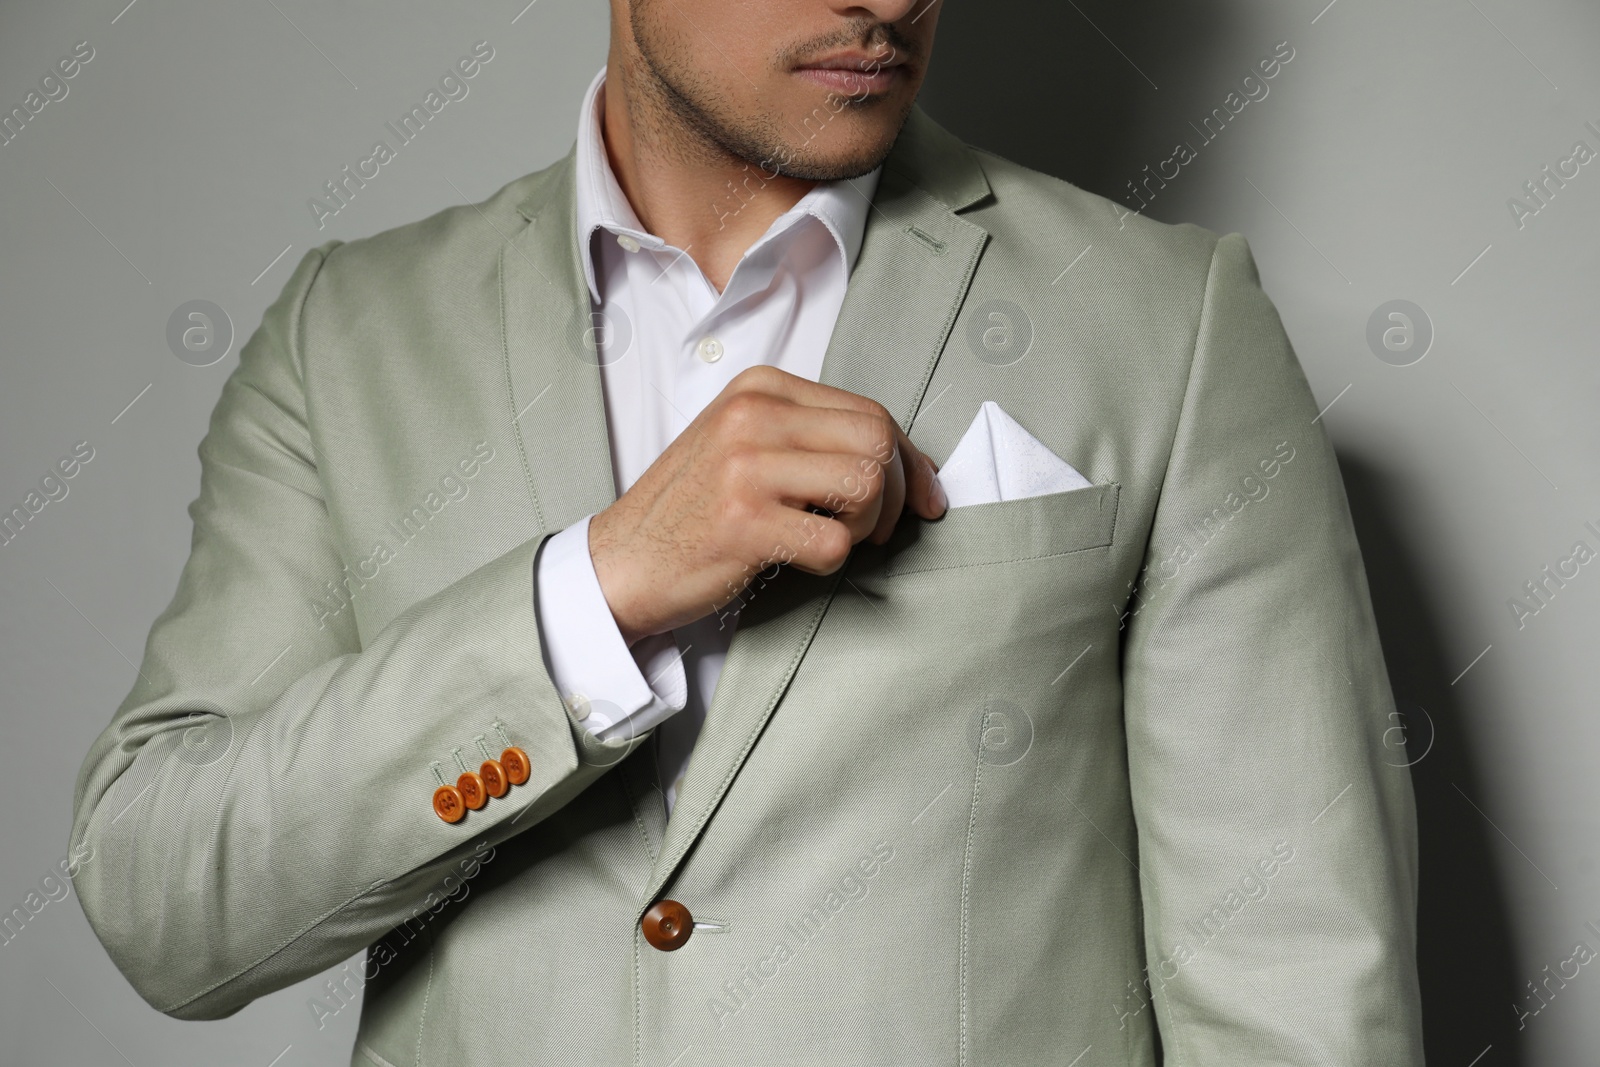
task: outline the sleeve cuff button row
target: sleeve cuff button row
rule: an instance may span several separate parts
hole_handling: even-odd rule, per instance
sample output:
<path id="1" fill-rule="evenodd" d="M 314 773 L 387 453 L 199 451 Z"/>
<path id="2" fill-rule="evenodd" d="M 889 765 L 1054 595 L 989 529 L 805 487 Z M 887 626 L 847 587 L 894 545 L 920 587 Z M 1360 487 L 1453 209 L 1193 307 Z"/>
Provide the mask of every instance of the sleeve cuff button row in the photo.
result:
<path id="1" fill-rule="evenodd" d="M 432 808 L 441 820 L 452 824 L 461 821 L 469 810 L 479 810 L 486 806 L 488 799 L 505 797 L 511 786 L 525 784 L 531 776 L 531 761 L 524 750 L 510 743 L 499 721 L 494 724 L 505 746 L 498 759 L 491 755 L 483 735 L 478 735 L 475 739 L 485 759 L 476 772 L 467 768 L 461 757 L 460 748 L 451 751 L 461 772 L 454 785 L 445 782 L 437 762 L 431 765 L 439 784 L 432 795 Z"/>

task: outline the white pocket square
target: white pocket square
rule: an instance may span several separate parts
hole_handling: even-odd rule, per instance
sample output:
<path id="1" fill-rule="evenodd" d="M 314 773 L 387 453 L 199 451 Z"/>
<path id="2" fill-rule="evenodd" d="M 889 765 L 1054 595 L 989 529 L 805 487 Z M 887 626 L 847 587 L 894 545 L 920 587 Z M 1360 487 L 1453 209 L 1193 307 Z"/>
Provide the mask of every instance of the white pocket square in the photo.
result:
<path id="1" fill-rule="evenodd" d="M 984 401 L 976 417 L 937 475 L 952 508 L 1032 497 L 1087 487 L 1093 484 L 1047 448 L 992 401 Z"/>

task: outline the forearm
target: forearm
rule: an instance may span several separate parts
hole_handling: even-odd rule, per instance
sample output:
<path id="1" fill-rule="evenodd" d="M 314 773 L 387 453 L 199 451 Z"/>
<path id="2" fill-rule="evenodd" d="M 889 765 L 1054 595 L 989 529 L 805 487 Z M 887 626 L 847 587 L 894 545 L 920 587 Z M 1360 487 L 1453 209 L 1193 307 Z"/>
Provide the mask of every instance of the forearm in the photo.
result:
<path id="1" fill-rule="evenodd" d="M 526 578 L 538 543 L 530 540 L 402 613 L 360 652 L 340 655 L 303 674 L 268 703 L 255 705 L 245 665 L 229 684 L 201 688 L 141 681 L 91 753 L 80 788 L 73 836 L 95 850 L 77 883 L 86 912 L 113 956 L 140 992 L 162 1011 L 190 1017 L 216 1017 L 351 955 L 403 920 L 472 845 L 524 831 L 564 804 L 633 746 L 600 744 L 572 723 L 539 659 L 537 633 Z M 498 742 L 496 718 L 533 764 L 530 780 L 452 825 L 431 812 L 435 761 L 455 780 L 454 748 L 475 754 L 478 734 Z M 183 660 L 207 653 L 179 628 L 153 636 L 142 674 L 155 681 L 184 677 Z M 197 749 L 182 742 L 198 711 L 210 714 L 211 743 Z"/>

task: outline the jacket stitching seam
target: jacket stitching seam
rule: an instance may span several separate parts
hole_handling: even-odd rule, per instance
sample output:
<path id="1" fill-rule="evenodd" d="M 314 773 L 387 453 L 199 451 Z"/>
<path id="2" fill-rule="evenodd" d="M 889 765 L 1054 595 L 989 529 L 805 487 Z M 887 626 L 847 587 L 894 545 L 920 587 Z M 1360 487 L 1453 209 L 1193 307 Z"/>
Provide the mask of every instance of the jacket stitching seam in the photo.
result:
<path id="1" fill-rule="evenodd" d="M 507 402 L 511 417 L 511 426 L 531 503 L 541 532 L 545 530 L 545 522 L 534 481 L 518 414 L 513 386 L 509 336 L 510 331 L 506 295 L 506 273 L 505 268 L 507 249 L 502 247 L 499 259 L 498 284 L 500 307 L 502 363 Z"/>
<path id="2" fill-rule="evenodd" d="M 1108 541 L 1101 543 L 1057 552 L 1053 552 L 1001 560 L 978 562 L 962 562 L 897 569 L 886 568 L 885 572 L 886 576 L 894 576 L 957 569 L 973 569 L 984 567 L 1004 566 L 1008 564 L 1055 558 L 1111 547 L 1112 542 Z"/>
<path id="3" fill-rule="evenodd" d="M 1107 541 L 1071 549 L 1028 556 L 968 563 L 956 562 L 923 566 L 905 565 L 897 567 L 893 558 L 885 560 L 884 571 L 886 577 L 930 571 L 986 566 L 993 566 L 1039 559 L 1051 558 L 1099 548 L 1109 547 L 1115 544 L 1117 522 L 1120 511 L 1121 482 L 1109 482 L 1094 488 L 1111 487 L 1117 491 L 1111 494 L 1115 497 L 1112 528 Z"/>
<path id="4" fill-rule="evenodd" d="M 1118 486 L 1115 496 L 1112 524 L 1112 528 L 1108 544 L 1116 544 L 1117 525 L 1120 517 L 1121 489 L 1121 483 L 1110 483 Z"/>
<path id="5" fill-rule="evenodd" d="M 428 955 L 428 975 L 424 990 L 422 1006 L 419 1012 L 416 1045 L 416 1061 L 417 1067 L 423 1067 L 423 1038 L 425 1030 L 425 1021 L 433 983 L 436 949 L 431 936 Z"/>
<path id="6" fill-rule="evenodd" d="M 651 842 L 645 825 L 639 810 L 639 804 L 642 795 L 636 794 L 629 779 L 629 774 L 625 772 L 617 776 L 620 782 L 641 838 L 652 864 L 656 861 L 656 853 Z"/>
<path id="7" fill-rule="evenodd" d="M 978 753 L 975 763 L 973 791 L 963 853 L 960 920 L 959 927 L 959 975 L 960 1031 L 958 1062 L 964 1066 L 968 1061 L 969 1030 L 967 989 L 970 963 L 969 955 L 970 887 L 972 850 L 981 786 L 981 773 L 989 712 L 987 706 L 980 722 Z"/>
<path id="8" fill-rule="evenodd" d="M 632 940 L 634 987 L 633 991 L 634 1009 L 634 1024 L 633 1028 L 634 1048 L 633 1060 L 635 1067 L 639 1067 L 642 1062 L 642 1046 L 641 1042 L 642 1024 L 642 982 L 640 968 L 639 932 L 636 926 Z"/>
<path id="9" fill-rule="evenodd" d="M 966 303 L 966 295 L 976 271 L 977 264 L 988 242 L 989 236 L 987 230 L 952 213 L 952 217 L 957 224 L 966 226 L 978 231 L 973 248 L 954 283 L 961 293 L 960 299 L 954 300 L 935 340 L 933 356 L 927 363 L 925 371 L 917 384 L 915 392 L 908 405 L 907 428 L 914 422 L 922 399 L 942 359 L 956 320 Z"/>

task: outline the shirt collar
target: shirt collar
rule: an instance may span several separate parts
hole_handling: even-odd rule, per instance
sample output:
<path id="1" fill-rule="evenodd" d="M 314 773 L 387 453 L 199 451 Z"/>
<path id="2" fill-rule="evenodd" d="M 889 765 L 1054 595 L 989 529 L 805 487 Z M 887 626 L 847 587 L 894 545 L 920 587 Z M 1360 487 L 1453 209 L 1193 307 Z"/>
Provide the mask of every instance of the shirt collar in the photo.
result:
<path id="1" fill-rule="evenodd" d="M 602 66 L 591 82 L 581 108 L 576 150 L 576 212 L 577 234 L 585 275 L 593 302 L 601 302 L 592 252 L 593 235 L 597 228 L 631 236 L 644 248 L 667 249 L 664 240 L 646 231 L 614 176 L 604 145 L 602 129 L 606 67 Z M 752 248 L 778 238 L 804 216 L 814 217 L 826 227 L 840 250 L 845 278 L 849 276 L 861 244 L 867 213 L 881 173 L 881 167 L 855 179 L 817 183 L 788 212 L 776 219 Z"/>

